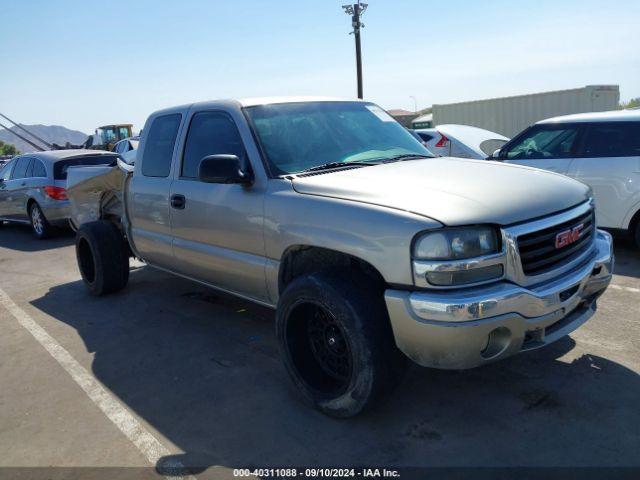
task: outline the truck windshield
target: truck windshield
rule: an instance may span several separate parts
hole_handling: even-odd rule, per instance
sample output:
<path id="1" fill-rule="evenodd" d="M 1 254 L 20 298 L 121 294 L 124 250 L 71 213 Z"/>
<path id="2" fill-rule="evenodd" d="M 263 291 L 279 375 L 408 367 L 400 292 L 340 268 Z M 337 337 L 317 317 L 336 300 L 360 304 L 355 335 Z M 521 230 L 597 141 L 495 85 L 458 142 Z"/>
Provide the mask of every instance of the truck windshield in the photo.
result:
<path id="1" fill-rule="evenodd" d="M 300 172 L 315 167 L 334 162 L 342 163 L 359 162 L 381 162 L 410 155 L 425 156 L 433 156 L 426 148 L 381 108 L 373 104 L 360 102 L 304 102 L 264 105 L 245 108 L 273 174 L 280 175 Z"/>

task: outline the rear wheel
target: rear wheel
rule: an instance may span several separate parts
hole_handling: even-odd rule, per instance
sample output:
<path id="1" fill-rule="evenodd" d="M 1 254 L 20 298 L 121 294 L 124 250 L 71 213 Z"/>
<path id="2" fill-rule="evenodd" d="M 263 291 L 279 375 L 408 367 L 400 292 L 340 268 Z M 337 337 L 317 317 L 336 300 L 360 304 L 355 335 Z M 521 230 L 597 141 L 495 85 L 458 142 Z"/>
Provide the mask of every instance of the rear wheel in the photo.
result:
<path id="1" fill-rule="evenodd" d="M 29 214 L 31 222 L 32 229 L 35 236 L 39 239 L 45 239 L 50 237 L 52 233 L 53 227 L 50 225 L 41 209 L 38 204 L 34 202 L 31 205 L 29 209 Z"/>
<path id="2" fill-rule="evenodd" d="M 400 380 L 407 360 L 395 345 L 381 292 L 368 292 L 366 280 L 352 278 L 348 272 L 321 272 L 295 279 L 284 291 L 278 304 L 276 330 L 285 365 L 294 383 L 310 403 L 325 414 L 341 418 L 354 416 L 393 390 Z"/>
<path id="3" fill-rule="evenodd" d="M 90 293 L 97 296 L 112 293 L 122 289 L 127 285 L 129 274 L 129 256 L 126 242 L 117 226 L 113 222 L 101 220 L 81 225 L 76 234 L 76 253 L 78 265 L 84 282 Z"/>

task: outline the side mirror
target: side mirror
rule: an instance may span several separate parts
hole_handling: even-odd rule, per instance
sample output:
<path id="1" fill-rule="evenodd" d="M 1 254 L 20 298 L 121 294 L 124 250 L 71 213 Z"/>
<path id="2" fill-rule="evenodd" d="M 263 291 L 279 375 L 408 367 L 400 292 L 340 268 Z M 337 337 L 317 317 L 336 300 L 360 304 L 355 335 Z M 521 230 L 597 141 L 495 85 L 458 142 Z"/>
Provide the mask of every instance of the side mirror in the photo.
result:
<path id="1" fill-rule="evenodd" d="M 501 149 L 496 149 L 489 157 L 488 159 L 491 160 L 497 160 L 501 159 L 500 154 Z"/>
<path id="2" fill-rule="evenodd" d="M 237 155 L 218 154 L 206 156 L 201 160 L 199 167 L 199 180 L 207 183 L 230 184 L 250 184 L 253 180 L 250 174 L 243 170 L 242 163 Z"/>

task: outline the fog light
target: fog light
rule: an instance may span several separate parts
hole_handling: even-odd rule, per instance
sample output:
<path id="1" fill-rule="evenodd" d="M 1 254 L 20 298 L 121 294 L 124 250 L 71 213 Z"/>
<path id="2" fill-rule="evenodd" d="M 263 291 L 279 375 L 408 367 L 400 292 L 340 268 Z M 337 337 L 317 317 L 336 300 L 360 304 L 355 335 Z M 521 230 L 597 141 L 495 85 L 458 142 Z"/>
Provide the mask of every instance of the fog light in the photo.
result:
<path id="1" fill-rule="evenodd" d="M 499 355 L 504 352 L 510 343 L 511 333 L 509 329 L 505 327 L 498 327 L 490 332 L 487 338 L 487 342 L 485 347 L 481 352 L 481 356 L 486 359 L 490 359 Z"/>
<path id="2" fill-rule="evenodd" d="M 426 279 L 429 284 L 439 286 L 447 286 L 471 284 L 489 280 L 501 278 L 503 275 L 503 264 L 497 264 L 495 265 L 467 270 L 451 271 L 435 271 L 426 273 Z"/>

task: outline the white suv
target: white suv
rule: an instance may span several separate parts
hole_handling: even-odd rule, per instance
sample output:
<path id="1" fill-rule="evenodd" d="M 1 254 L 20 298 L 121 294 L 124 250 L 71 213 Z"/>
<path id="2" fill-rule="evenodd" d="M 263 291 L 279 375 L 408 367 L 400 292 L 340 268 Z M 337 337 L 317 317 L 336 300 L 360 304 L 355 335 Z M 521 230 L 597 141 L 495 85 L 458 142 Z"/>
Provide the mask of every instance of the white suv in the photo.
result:
<path id="1" fill-rule="evenodd" d="M 544 169 L 567 175 L 583 182 L 591 187 L 597 204 L 596 219 L 598 226 L 611 229 L 622 229 L 629 232 L 640 248 L 640 110 L 622 110 L 606 112 L 579 114 L 557 117 L 541 121 L 526 129 L 489 158 Z"/>

